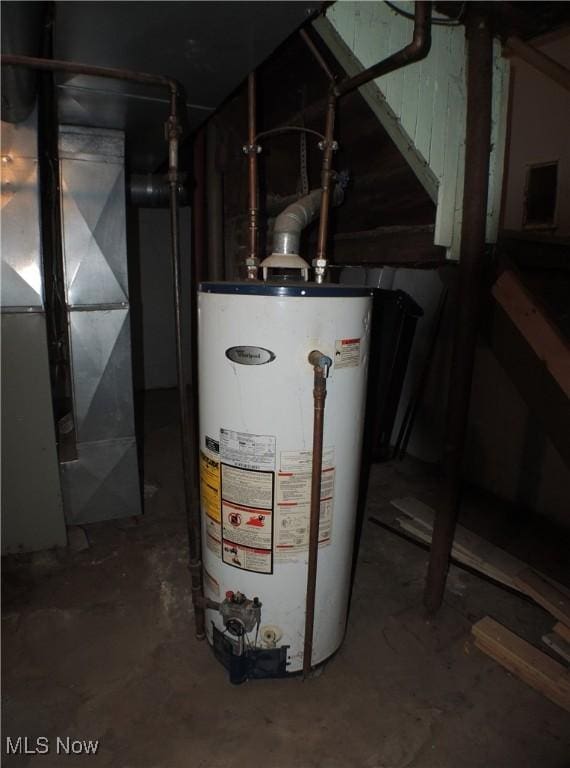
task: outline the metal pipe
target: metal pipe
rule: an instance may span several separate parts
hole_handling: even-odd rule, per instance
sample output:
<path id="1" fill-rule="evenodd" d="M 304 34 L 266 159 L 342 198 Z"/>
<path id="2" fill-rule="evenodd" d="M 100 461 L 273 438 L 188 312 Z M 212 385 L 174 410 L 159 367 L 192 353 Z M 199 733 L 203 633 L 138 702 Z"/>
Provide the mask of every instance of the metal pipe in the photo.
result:
<path id="1" fill-rule="evenodd" d="M 205 237 L 206 228 L 205 211 L 205 128 L 201 127 L 194 138 L 193 153 L 194 175 L 194 185 L 192 207 L 192 234 L 193 276 L 195 285 L 199 285 L 207 276 Z"/>
<path id="2" fill-rule="evenodd" d="M 24 51 L 30 54 L 42 54 L 42 29 L 49 27 L 50 5 L 40 2 L 13 2 L 2 5 L 1 51 Z M 2 120 L 12 123 L 22 122 L 30 115 L 35 105 L 38 87 L 38 78 L 35 72 L 21 69 L 3 68 L 1 73 L 2 111 Z"/>
<path id="3" fill-rule="evenodd" d="M 224 279 L 224 249 L 223 226 L 223 199 L 222 178 L 218 166 L 218 154 L 219 148 L 218 129 L 214 119 L 209 120 L 206 131 L 206 189 L 207 227 L 208 279 L 216 281 Z"/>
<path id="4" fill-rule="evenodd" d="M 131 174 L 127 181 L 128 195 L 128 202 L 135 207 L 160 208 L 168 207 L 170 203 L 170 186 L 166 175 L 149 173 L 147 174 Z M 185 181 L 185 174 L 179 174 L 178 201 L 179 206 L 189 205 L 188 191 Z"/>
<path id="5" fill-rule="evenodd" d="M 248 77 L 248 144 L 243 148 L 248 157 L 248 205 L 249 227 L 249 255 L 246 260 L 247 274 L 248 279 L 256 279 L 259 261 L 258 256 L 258 183 L 257 155 L 261 149 L 256 142 L 256 77 L 255 72 L 251 72 Z"/>
<path id="6" fill-rule="evenodd" d="M 552 80 L 557 83 L 566 90 L 570 92 L 570 70 L 562 65 L 558 62 L 517 37 L 509 37 L 506 42 L 506 47 L 526 63 Z"/>
<path id="7" fill-rule="evenodd" d="M 52 59 L 47 59 L 11 54 L 2 54 L 1 59 L 2 65 L 12 65 L 47 71 L 60 71 L 75 74 L 129 81 L 147 85 L 155 85 L 161 87 L 167 87 L 172 95 L 178 95 L 181 89 L 176 80 L 164 76 L 118 68 L 111 68 L 85 64 L 71 61 Z"/>
<path id="8" fill-rule="evenodd" d="M 13 65 L 46 71 L 63 71 L 69 73 L 131 81 L 147 85 L 154 85 L 168 88 L 170 95 L 170 108 L 166 128 L 168 144 L 168 177 L 170 196 L 171 251 L 174 286 L 177 373 L 180 415 L 184 484 L 189 536 L 190 565 L 196 636 L 201 640 L 205 635 L 205 620 L 202 599 L 202 582 L 199 492 L 196 457 L 192 455 L 192 447 L 196 445 L 196 418 L 189 422 L 183 361 L 180 270 L 180 257 L 178 211 L 178 147 L 181 130 L 177 112 L 178 100 L 181 89 L 178 83 L 173 79 L 162 76 L 122 69 L 108 68 L 82 64 L 75 62 L 3 54 L 0 58 L 1 65 Z M 192 385 L 195 377 L 191 374 L 189 386 L 196 402 L 197 390 Z M 191 291 L 191 301 L 195 302 L 194 291 Z"/>
<path id="9" fill-rule="evenodd" d="M 332 364 L 331 359 L 318 350 L 313 350 L 308 357 L 309 363 L 314 367 L 314 387 L 313 391 L 314 405 L 314 412 L 311 491 L 308 562 L 303 663 L 303 674 L 305 678 L 311 673 L 314 625 L 319 529 L 321 498 L 321 484 L 325 402 L 326 396 L 326 380 L 329 368 Z"/>
<path id="10" fill-rule="evenodd" d="M 492 88 L 492 36 L 487 17 L 475 7 L 467 16 L 466 27 L 468 63 L 467 76 L 467 107 L 464 194 L 459 271 L 459 292 L 456 311 L 447 416 L 444 462 L 445 478 L 441 504 L 437 507 L 424 599 L 427 610 L 434 613 L 442 603 L 460 501 L 463 457 L 468 420 L 469 406 L 485 266 L 485 239 L 490 147 Z"/>
<path id="11" fill-rule="evenodd" d="M 273 230 L 273 245 L 272 250 L 273 254 L 292 255 L 299 255 L 301 234 L 304 228 L 315 219 L 320 209 L 322 198 L 322 191 L 318 189 L 298 199 L 288 206 L 276 217 Z M 341 203 L 344 195 L 341 185 L 336 185 L 333 196 L 333 204 L 337 205 Z"/>
<path id="12" fill-rule="evenodd" d="M 335 96 L 340 97 L 362 86 L 370 81 L 425 58 L 429 52 L 431 45 L 431 3 L 424 0 L 416 0 L 414 11 L 414 28 L 411 42 L 406 46 L 383 60 L 352 77 L 344 80 L 334 87 Z"/>
<path id="13" fill-rule="evenodd" d="M 182 462 L 188 530 L 190 558 L 189 565 L 196 637 L 202 640 L 205 636 L 205 614 L 203 602 L 201 547 L 200 498 L 197 460 L 192 449 L 198 445 L 196 395 L 193 358 L 189 383 L 194 409 L 193 419 L 189 419 L 189 412 L 184 365 L 184 354 L 181 299 L 182 295 L 179 230 L 178 179 L 178 148 L 180 127 L 173 113 L 173 103 L 177 97 L 171 96 L 171 115 L 168 121 L 169 163 L 168 175 L 170 190 L 171 247 L 175 320 L 176 353 L 181 439 Z M 195 345 L 194 341 L 197 312 L 195 306 L 195 286 L 191 285 L 190 290 L 191 324 L 189 349 L 192 358 Z"/>
<path id="14" fill-rule="evenodd" d="M 324 58 L 313 41 L 308 33 L 305 29 L 300 29 L 300 35 L 325 74 L 331 83 L 335 83 L 335 77 L 326 62 Z"/>
<path id="15" fill-rule="evenodd" d="M 336 97 L 334 89 L 331 87 L 328 98 L 325 131 L 325 138 L 323 144 L 323 160 L 321 172 L 321 186 L 322 194 L 317 245 L 317 256 L 312 263 L 315 275 L 315 280 L 318 284 L 323 282 L 327 264 L 327 241 L 330 199 L 330 192 L 332 176 L 332 159 L 333 153 L 337 146 L 334 140 L 334 128 L 336 108 Z"/>
<path id="16" fill-rule="evenodd" d="M 323 144 L 323 159 L 321 175 L 322 197 L 317 248 L 317 257 L 312 261 L 316 283 L 322 283 L 327 268 L 327 236 L 330 200 L 330 188 L 332 173 L 332 155 L 337 146 L 334 140 L 334 128 L 336 100 L 372 80 L 427 57 L 431 46 L 431 2 L 416 0 L 414 12 L 414 26 L 412 40 L 409 44 L 380 62 L 351 78 L 347 78 L 338 84 L 331 82 L 327 106 L 325 137 Z"/>

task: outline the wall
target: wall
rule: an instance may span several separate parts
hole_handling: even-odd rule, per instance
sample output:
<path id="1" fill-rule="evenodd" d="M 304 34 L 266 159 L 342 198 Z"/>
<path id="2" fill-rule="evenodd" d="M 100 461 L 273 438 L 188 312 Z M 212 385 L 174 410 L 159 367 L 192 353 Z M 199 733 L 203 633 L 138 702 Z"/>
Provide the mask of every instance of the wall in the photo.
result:
<path id="1" fill-rule="evenodd" d="M 448 248 L 449 258 L 459 258 L 465 152 L 466 94 L 466 60 L 465 29 L 463 25 L 454 26 L 433 24 L 432 29 L 432 44 L 428 56 L 423 60 L 391 73 L 361 87 L 360 92 L 432 198 L 437 204 L 434 243 Z M 383 1 L 363 2 L 344 0 L 327 8 L 327 17 L 318 18 L 314 26 L 349 75 L 354 75 L 400 49 L 411 40 L 414 22 L 395 12 Z M 500 43 L 494 42 L 492 124 L 487 236 L 488 242 L 495 242 L 497 236 L 505 138 L 509 64 L 502 58 Z"/>
<path id="2" fill-rule="evenodd" d="M 570 95 L 559 85 L 518 59 L 512 58 L 513 78 L 511 100 L 510 141 L 503 227 L 507 229 L 521 230 L 522 224 L 526 170 L 528 164 L 559 160 L 558 225 L 555 234 L 561 236 L 570 236 Z M 539 50 L 570 69 L 570 33 L 563 38 L 542 45 Z"/>
<path id="3" fill-rule="evenodd" d="M 176 387 L 176 354 L 174 330 L 174 310 L 172 273 L 170 253 L 169 209 L 140 209 L 138 211 L 138 233 L 129 241 L 130 260 L 137 259 L 138 283 L 135 287 L 131 302 L 136 304 L 138 322 L 133 322 L 133 354 L 136 358 L 135 367 L 141 369 L 136 384 L 138 388 L 151 389 Z M 190 236 L 191 215 L 190 208 L 180 208 L 181 255 L 183 276 L 183 294 L 187 299 L 189 294 Z"/>
<path id="4" fill-rule="evenodd" d="M 466 444 L 465 477 L 468 482 L 524 509 L 532 510 L 570 528 L 568 493 L 570 486 L 570 473 L 550 441 L 535 423 L 531 413 L 512 382 L 482 338 L 477 348 Z M 449 383 L 449 370 L 453 336 L 453 321 L 457 292 L 457 268 L 451 265 L 437 270 L 398 269 L 387 268 L 366 270 L 360 267 L 344 271 L 342 281 L 405 290 L 424 309 L 424 316 L 419 319 L 393 435 L 395 439 L 417 376 L 424 361 L 442 288 L 447 287 L 448 295 L 421 407 L 418 412 L 408 450 L 409 454 L 426 462 L 439 463 L 442 457 Z"/>

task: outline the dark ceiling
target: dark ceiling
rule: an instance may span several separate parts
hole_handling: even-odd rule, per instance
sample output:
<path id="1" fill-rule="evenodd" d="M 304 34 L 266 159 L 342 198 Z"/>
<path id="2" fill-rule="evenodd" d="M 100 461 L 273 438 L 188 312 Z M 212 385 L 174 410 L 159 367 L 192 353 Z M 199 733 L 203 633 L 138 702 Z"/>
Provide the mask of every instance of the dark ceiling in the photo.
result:
<path id="1" fill-rule="evenodd" d="M 96 2 L 80 1 L 56 3 L 54 57 L 113 67 L 120 67 L 167 75 L 178 79 L 185 88 L 188 111 L 187 131 L 191 131 L 206 119 L 252 70 L 268 57 L 295 29 L 318 10 L 320 3 L 298 2 L 157 2 Z M 164 94 L 155 89 L 114 81 L 77 76 L 59 79 L 59 109 L 61 123 L 125 129 L 128 139 L 128 158 L 131 169 L 142 172 L 154 170 L 164 157 L 163 125 L 168 112 Z"/>

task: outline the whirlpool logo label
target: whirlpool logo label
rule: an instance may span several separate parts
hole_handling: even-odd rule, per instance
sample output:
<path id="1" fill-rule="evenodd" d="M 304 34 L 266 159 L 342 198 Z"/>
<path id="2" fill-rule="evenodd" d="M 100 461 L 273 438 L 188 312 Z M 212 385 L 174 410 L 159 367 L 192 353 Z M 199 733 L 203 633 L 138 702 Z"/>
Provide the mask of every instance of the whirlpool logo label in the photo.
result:
<path id="1" fill-rule="evenodd" d="M 272 351 L 264 348 L 253 346 L 236 346 L 227 349 L 225 353 L 227 358 L 232 362 L 244 365 L 262 365 L 272 362 L 276 356 Z"/>

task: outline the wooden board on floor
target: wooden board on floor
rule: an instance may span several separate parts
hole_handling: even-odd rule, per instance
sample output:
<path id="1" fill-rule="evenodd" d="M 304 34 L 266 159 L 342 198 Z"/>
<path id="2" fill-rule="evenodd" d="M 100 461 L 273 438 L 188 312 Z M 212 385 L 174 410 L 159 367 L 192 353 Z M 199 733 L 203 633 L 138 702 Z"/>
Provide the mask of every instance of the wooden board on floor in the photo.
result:
<path id="1" fill-rule="evenodd" d="M 452 547 L 452 558 L 507 586 L 527 595 L 567 626 L 570 626 L 570 594 L 564 586 L 530 568 L 527 564 L 457 524 Z M 396 517 L 398 525 L 402 528 L 426 543 L 431 544 L 435 514 L 434 510 L 422 502 L 412 497 L 391 500 L 392 505 L 408 517 Z"/>
<path id="2" fill-rule="evenodd" d="M 544 643 L 568 663 L 570 663 L 570 644 L 554 632 L 545 635 L 541 638 Z"/>
<path id="3" fill-rule="evenodd" d="M 531 597 L 532 599 L 544 608 L 565 625 L 570 627 L 570 599 L 560 590 L 542 578 L 541 575 L 527 567 L 520 573 L 516 576 L 516 581 L 520 586 L 521 590 Z"/>
<path id="4" fill-rule="evenodd" d="M 458 547 L 454 542 L 451 553 L 452 559 L 474 570 L 478 571 L 484 575 L 512 589 L 518 590 L 518 587 L 513 579 L 503 572 L 493 567 L 484 561 L 470 556 L 463 548 Z M 420 540 L 431 545 L 432 533 L 431 529 L 426 528 L 414 521 L 401 517 L 396 518 L 396 519 L 401 528 Z"/>
<path id="5" fill-rule="evenodd" d="M 557 622 L 553 629 L 555 633 L 559 635 L 563 639 L 570 643 L 570 627 L 565 624 L 561 622 Z"/>
<path id="6" fill-rule="evenodd" d="M 561 664 L 538 650 L 532 645 L 489 617 L 485 617 L 473 626 L 472 631 L 476 639 L 476 645 L 485 653 L 490 656 L 515 675 L 554 702 L 570 712 L 570 671 Z"/>
<path id="7" fill-rule="evenodd" d="M 461 526 L 457 525 L 454 538 L 454 545 L 458 548 L 464 550 L 470 557 L 481 561 L 510 579 L 514 578 L 527 565 L 523 562 L 503 551 Z M 390 504 L 414 519 L 429 526 L 432 531 L 435 513 L 429 506 L 412 497 L 406 497 L 401 499 L 395 499 Z"/>

